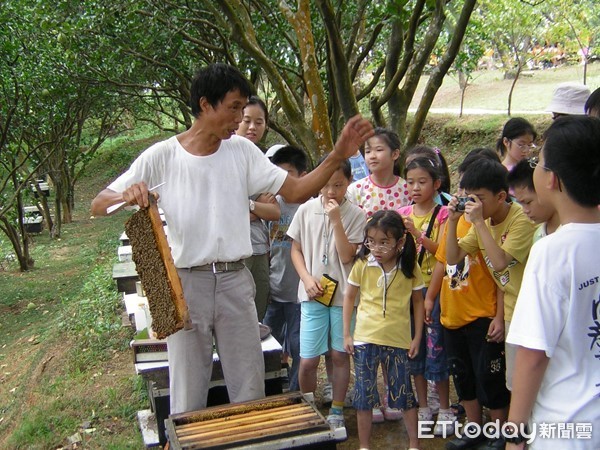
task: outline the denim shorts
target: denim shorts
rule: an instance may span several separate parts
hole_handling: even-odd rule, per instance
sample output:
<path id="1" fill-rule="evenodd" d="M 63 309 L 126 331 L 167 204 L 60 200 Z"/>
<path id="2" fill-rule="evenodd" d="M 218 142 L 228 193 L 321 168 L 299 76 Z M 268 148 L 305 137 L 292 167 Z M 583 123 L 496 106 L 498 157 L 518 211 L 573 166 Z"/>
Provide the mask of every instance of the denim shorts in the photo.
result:
<path id="1" fill-rule="evenodd" d="M 336 306 L 327 307 L 316 301 L 310 301 L 301 302 L 300 338 L 300 358 L 313 358 L 324 354 L 331 349 L 345 353 L 343 334 L 343 308 Z M 351 330 L 353 334 L 355 313 L 353 316 Z"/>
<path id="2" fill-rule="evenodd" d="M 505 385 L 505 366 L 504 343 L 487 342 L 486 337 L 491 319 L 487 318 L 480 318 L 458 329 L 444 329 L 446 339 L 449 363 L 458 397 L 463 400 L 472 400 L 477 399 L 482 406 L 492 409 L 500 409 L 508 406 L 510 401 L 510 394 Z"/>
<path id="3" fill-rule="evenodd" d="M 449 379 L 449 371 L 447 357 L 444 340 L 443 328 L 440 321 L 440 302 L 439 295 L 435 298 L 433 310 L 431 314 L 432 322 L 430 325 L 424 324 L 422 336 L 418 355 L 413 359 L 409 359 L 409 368 L 412 375 L 423 375 L 427 380 L 434 381 L 441 381 Z M 411 313 L 411 325 L 414 334 L 414 317 Z M 423 295 L 424 297 L 427 289 L 423 289 Z"/>
<path id="4" fill-rule="evenodd" d="M 416 403 L 412 387 L 410 373 L 407 366 L 408 356 L 407 350 L 394 347 L 372 344 L 362 344 L 354 346 L 355 390 L 353 404 L 356 410 L 370 410 L 379 403 L 377 392 L 377 369 L 381 361 L 382 369 L 387 372 L 388 384 L 388 407 L 406 410 L 416 407 Z"/>

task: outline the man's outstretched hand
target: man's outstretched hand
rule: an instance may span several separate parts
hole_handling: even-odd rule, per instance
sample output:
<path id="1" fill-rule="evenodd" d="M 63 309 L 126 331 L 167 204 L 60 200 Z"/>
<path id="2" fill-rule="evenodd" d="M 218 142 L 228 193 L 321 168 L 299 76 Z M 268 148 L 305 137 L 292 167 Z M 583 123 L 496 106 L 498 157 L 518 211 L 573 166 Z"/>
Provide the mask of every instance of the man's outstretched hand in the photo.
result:
<path id="1" fill-rule="evenodd" d="M 354 155 L 357 151 L 366 141 L 368 139 L 374 135 L 374 130 L 371 123 L 360 115 L 356 115 L 348 120 L 336 142 L 334 148 L 334 153 L 346 159 Z"/>

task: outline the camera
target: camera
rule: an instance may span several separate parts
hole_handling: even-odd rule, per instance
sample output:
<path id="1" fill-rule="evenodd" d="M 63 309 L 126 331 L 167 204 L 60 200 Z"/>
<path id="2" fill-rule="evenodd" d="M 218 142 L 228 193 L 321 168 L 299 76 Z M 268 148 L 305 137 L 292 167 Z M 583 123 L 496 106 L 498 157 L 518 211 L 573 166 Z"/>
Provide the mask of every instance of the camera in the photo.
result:
<path id="1" fill-rule="evenodd" d="M 465 206 L 468 201 L 473 201 L 472 197 L 466 196 L 464 197 L 459 197 L 457 198 L 458 202 L 456 206 L 456 211 L 459 212 L 464 212 L 465 210 Z"/>

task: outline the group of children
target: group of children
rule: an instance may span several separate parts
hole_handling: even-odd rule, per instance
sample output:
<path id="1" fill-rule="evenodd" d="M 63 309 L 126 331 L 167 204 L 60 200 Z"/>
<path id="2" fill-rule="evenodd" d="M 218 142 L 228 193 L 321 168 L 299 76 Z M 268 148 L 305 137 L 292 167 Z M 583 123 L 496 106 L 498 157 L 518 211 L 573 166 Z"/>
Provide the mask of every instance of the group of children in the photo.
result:
<path id="1" fill-rule="evenodd" d="M 332 402 L 328 420 L 333 426 L 344 426 L 344 403 L 350 379 L 350 354 L 356 371 L 352 406 L 356 409 L 360 447 L 368 449 L 373 422 L 404 419 L 411 450 L 419 446 L 418 432 L 428 423 L 431 434 L 447 436 L 454 432 L 456 417 L 450 406 L 449 380 L 450 374 L 469 423 L 482 426 L 482 407 L 488 408 L 490 419 L 501 424 L 512 418 L 519 423 L 526 422 L 533 407 L 536 419 L 547 417 L 535 401 L 541 378 L 532 386 L 518 363 L 533 364 L 540 361 L 540 349 L 550 372 L 553 354 L 568 352 L 562 345 L 561 325 L 578 306 L 557 304 L 547 311 L 542 308 L 552 280 L 530 269 L 530 280 L 523 276 L 532 244 L 566 224 L 583 220 L 588 242 L 599 242 L 599 120 L 579 117 L 558 120 L 549 128 L 541 153 L 534 155 L 535 129 L 524 119 L 508 121 L 496 151 L 485 148 L 471 150 L 460 165 L 458 194 L 450 196 L 450 178 L 444 158 L 436 148 L 420 147 L 408 151 L 403 177 L 399 175 L 400 138 L 392 131 L 378 127 L 364 145 L 364 162 L 370 174 L 355 181 L 350 160 L 343 163 L 315 198 L 301 205 L 287 203 L 285 198 L 277 197 L 280 219 L 266 222 L 270 238 L 270 300 L 264 320 L 292 358 L 290 390 L 317 391 L 317 369 L 322 355 L 328 355 L 331 363 Z M 597 294 L 585 310 L 592 313 L 591 331 L 600 318 L 597 274 L 598 256 L 586 250 L 586 266 L 556 255 L 563 267 L 558 281 L 584 270 L 585 280 Z M 271 161 L 296 178 L 308 172 L 308 158 L 301 148 L 282 146 L 271 155 Z M 501 436 L 466 433 L 446 443 L 448 449 L 479 448 L 505 448 L 507 441 Z M 587 409 L 597 396 L 598 376 L 588 373 L 589 385 L 579 410 L 561 417 L 556 397 L 551 409 L 555 420 L 591 419 L 578 413 Z M 536 264 L 547 270 L 549 251 L 565 241 L 562 233 L 551 245 L 537 247 Z M 433 383 L 439 396 L 439 411 L 428 405 L 428 383 Z M 543 332 L 545 320 L 552 321 L 555 340 L 548 344 Z M 527 331 L 528 313 L 539 313 L 533 338 Z M 568 225 L 574 245 L 585 245 L 577 233 L 581 227 Z M 576 294 L 560 284 L 556 290 L 564 294 L 556 303 Z M 378 367 L 382 369 L 385 393 L 377 392 Z M 539 297 L 530 306 L 521 286 Z M 512 390 L 521 396 L 509 415 Z M 598 348 L 600 340 L 596 332 L 590 353 Z M 559 378 L 555 381 L 562 389 L 571 382 Z M 521 350 L 531 344 L 534 356 Z M 566 345 L 575 345 L 575 330 Z M 583 156 L 574 156 L 575 144 Z M 564 367 L 552 370 L 564 376 Z"/>

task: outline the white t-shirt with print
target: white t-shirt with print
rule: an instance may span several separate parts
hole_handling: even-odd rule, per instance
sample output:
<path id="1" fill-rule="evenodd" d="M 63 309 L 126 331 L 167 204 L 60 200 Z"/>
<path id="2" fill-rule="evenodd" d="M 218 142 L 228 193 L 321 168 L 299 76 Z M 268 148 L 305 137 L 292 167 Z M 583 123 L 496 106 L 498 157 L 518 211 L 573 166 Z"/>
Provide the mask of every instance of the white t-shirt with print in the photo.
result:
<path id="1" fill-rule="evenodd" d="M 577 429 L 573 433 L 573 438 L 552 440 L 538 437 L 530 449 L 600 449 L 600 228 L 600 224 L 568 224 L 535 243 L 530 254 L 507 339 L 508 343 L 545 352 L 550 359 L 532 411 L 531 422 L 536 424 L 539 433 L 541 424 L 567 424 L 573 428 L 591 424 L 592 439 L 576 439 Z"/>

